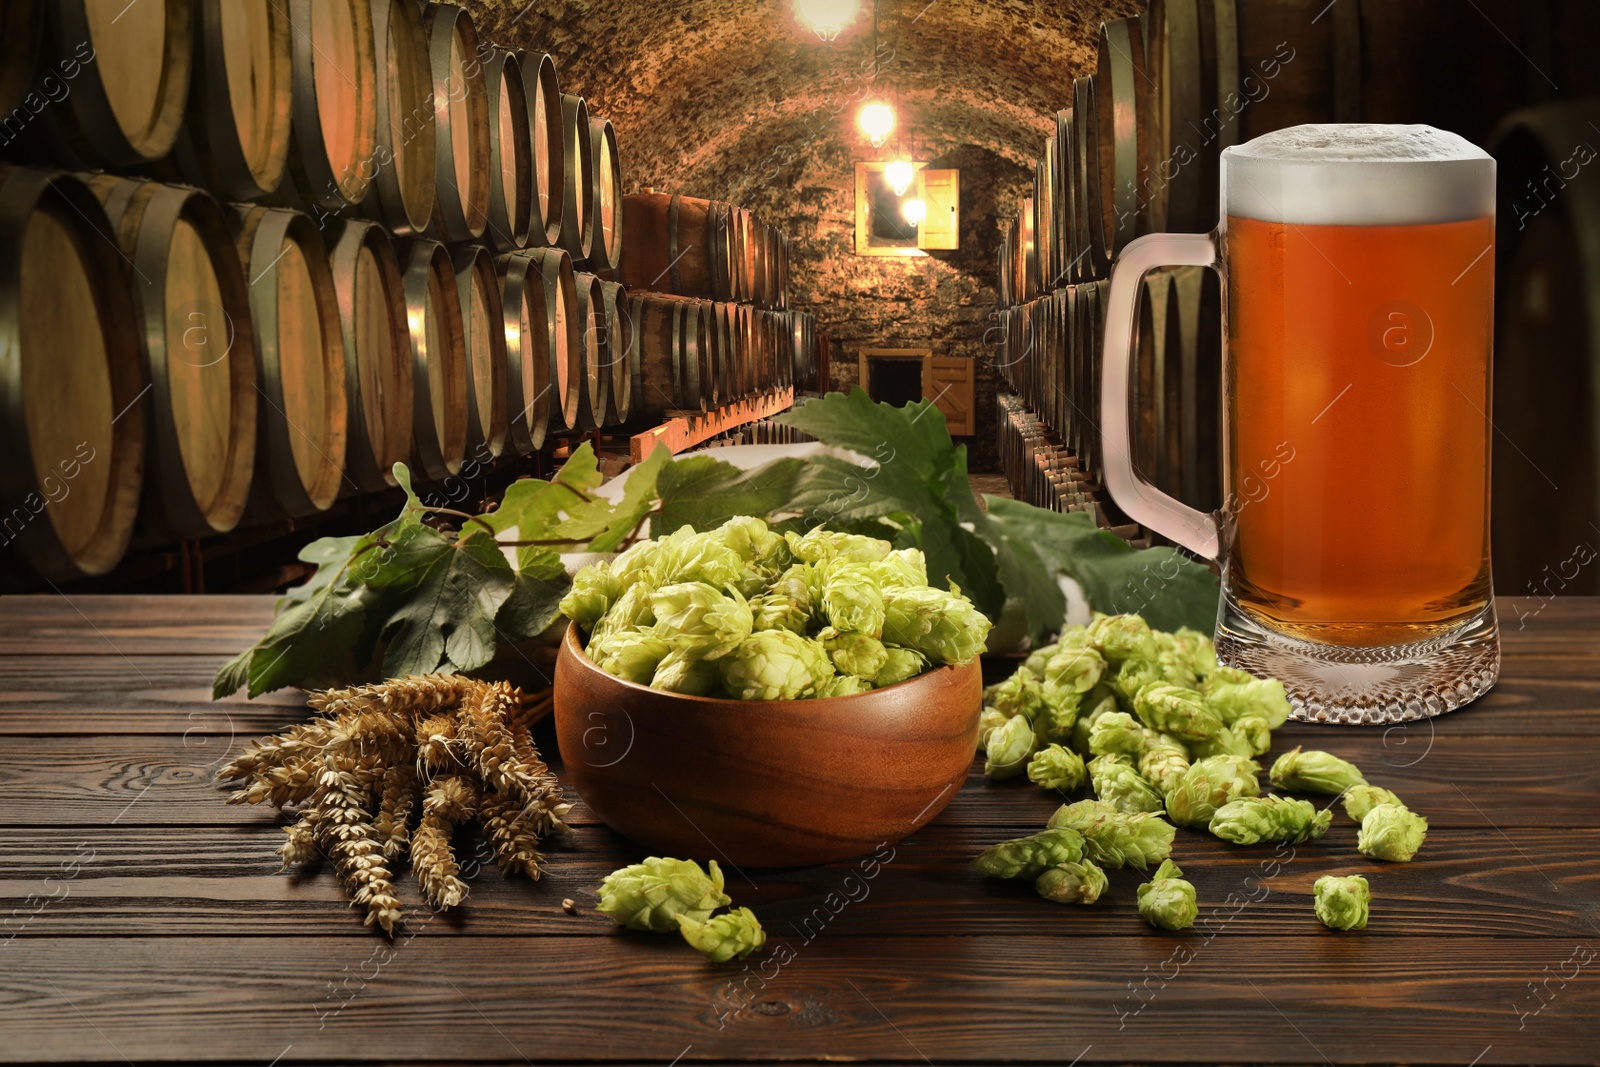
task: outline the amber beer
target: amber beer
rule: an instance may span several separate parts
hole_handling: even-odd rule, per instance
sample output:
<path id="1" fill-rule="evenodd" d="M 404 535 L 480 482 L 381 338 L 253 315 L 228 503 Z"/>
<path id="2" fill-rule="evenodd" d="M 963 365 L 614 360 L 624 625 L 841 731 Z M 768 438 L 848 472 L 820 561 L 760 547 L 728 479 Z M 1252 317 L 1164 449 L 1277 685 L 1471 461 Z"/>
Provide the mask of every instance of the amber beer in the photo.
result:
<path id="1" fill-rule="evenodd" d="M 1495 167 L 1492 157 L 1457 135 L 1425 126 L 1310 124 L 1265 134 L 1221 153 L 1221 226 L 1212 234 L 1151 234 L 1128 243 L 1112 267 L 1107 306 L 1101 406 L 1106 488 L 1129 517 L 1222 566 L 1215 644 L 1221 663 L 1283 682 L 1296 718 L 1380 724 L 1436 715 L 1469 702 L 1493 685 L 1501 665 L 1488 550 Z M 1213 267 L 1222 274 L 1225 345 L 1223 367 L 1224 504 L 1211 515 L 1173 498 L 1140 477 L 1131 460 L 1130 371 L 1142 273 L 1169 264 Z"/>
<path id="2" fill-rule="evenodd" d="M 1418 642 L 1449 631 L 1483 609 L 1491 596 L 1488 532 L 1494 219 L 1491 215 L 1455 219 L 1456 204 L 1433 204 L 1443 220 L 1364 226 L 1360 209 L 1345 223 L 1299 222 L 1281 209 L 1275 221 L 1229 214 L 1223 249 L 1227 286 L 1226 475 L 1229 485 L 1262 484 L 1236 511 L 1226 557 L 1229 593 L 1236 607 L 1280 634 L 1354 648 Z"/>

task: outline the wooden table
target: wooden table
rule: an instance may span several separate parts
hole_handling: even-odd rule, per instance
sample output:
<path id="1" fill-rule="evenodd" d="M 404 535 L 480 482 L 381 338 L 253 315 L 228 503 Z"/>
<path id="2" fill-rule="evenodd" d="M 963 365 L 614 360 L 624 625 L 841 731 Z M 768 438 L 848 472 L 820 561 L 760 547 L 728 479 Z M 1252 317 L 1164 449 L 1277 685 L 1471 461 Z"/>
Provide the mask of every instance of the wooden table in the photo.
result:
<path id="1" fill-rule="evenodd" d="M 1277 855 L 1181 831 L 1175 854 L 1200 892 L 1201 924 L 1179 937 L 1146 929 L 1133 906 L 1137 872 L 1113 872 L 1110 897 L 1094 907 L 1061 907 L 1035 898 L 1029 886 L 983 881 L 966 864 L 983 845 L 1040 828 L 1057 801 L 1025 783 L 992 784 L 975 775 L 945 813 L 874 866 L 848 862 L 811 870 L 728 872 L 735 903 L 753 906 L 772 935 L 771 954 L 744 967 L 711 967 L 674 938 L 624 934 L 590 910 L 600 877 L 641 854 L 577 808 L 575 838 L 539 884 L 481 872 L 460 915 L 431 918 L 406 883 L 410 924 L 392 944 L 362 927 L 329 870 L 294 879 L 277 871 L 278 821 L 270 810 L 225 806 L 211 773 L 228 752 L 303 715 L 296 693 L 211 704 L 207 695 L 214 667 L 257 635 L 271 616 L 269 598 L 44 598 L 0 600 L 0 1060 L 303 1062 L 674 1062 L 850 1059 L 934 1065 L 1026 1061 L 1576 1063 L 1600 1056 L 1600 600 L 1506 601 L 1504 679 L 1477 707 L 1394 730 L 1290 725 L 1279 744 L 1311 743 L 1351 758 L 1429 817 L 1433 828 L 1417 863 L 1379 866 L 1355 853 L 1355 826 L 1340 814 L 1324 841 Z M 1372 922 L 1363 934 L 1333 934 L 1313 918 L 1309 887 L 1324 872 L 1364 872 L 1373 884 Z"/>

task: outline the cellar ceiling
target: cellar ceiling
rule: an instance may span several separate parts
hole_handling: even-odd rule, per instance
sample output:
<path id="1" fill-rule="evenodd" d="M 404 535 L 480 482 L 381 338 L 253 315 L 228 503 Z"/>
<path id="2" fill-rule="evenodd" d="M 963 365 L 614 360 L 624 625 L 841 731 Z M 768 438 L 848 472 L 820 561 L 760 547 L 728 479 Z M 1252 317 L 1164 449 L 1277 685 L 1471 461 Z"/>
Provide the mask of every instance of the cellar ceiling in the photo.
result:
<path id="1" fill-rule="evenodd" d="M 875 32 L 871 0 L 837 41 L 826 45 L 794 19 L 791 0 L 532 0 L 476 0 L 468 5 L 492 41 L 551 52 L 566 90 L 587 96 L 592 111 L 611 119 L 619 131 L 628 191 L 646 186 L 745 203 L 775 198 L 763 185 L 797 188 L 806 167 L 848 168 L 852 159 L 882 158 L 854 128 L 856 110 L 872 94 L 898 104 L 903 148 L 930 159 L 963 145 L 974 145 L 1016 164 L 1032 164 L 1059 108 L 1069 102 L 1072 77 L 1093 71 L 1099 23 L 1141 10 L 1139 0 L 878 0 Z"/>

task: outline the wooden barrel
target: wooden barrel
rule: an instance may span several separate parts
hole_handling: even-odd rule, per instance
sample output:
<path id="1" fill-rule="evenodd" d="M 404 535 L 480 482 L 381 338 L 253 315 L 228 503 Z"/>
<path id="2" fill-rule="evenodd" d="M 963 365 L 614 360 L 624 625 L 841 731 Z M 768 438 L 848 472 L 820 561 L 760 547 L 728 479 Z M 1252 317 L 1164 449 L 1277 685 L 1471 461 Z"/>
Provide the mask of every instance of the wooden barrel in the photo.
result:
<path id="1" fill-rule="evenodd" d="M 140 403 L 146 386 L 139 355 L 137 314 L 119 261 L 106 257 L 105 236 L 114 230 L 95 195 L 76 177 L 0 166 L 0 352 L 0 404 L 6 413 L 0 427 L 7 462 L 0 464 L 0 544 L 15 544 L 33 568 L 53 581 L 107 573 L 122 558 L 133 527 L 141 489 L 148 404 Z"/>
<path id="2" fill-rule="evenodd" d="M 737 306 L 729 302 L 719 301 L 712 303 L 711 324 L 711 338 L 713 373 L 711 387 L 711 402 L 721 404 L 739 396 L 737 369 L 740 361 Z"/>
<path id="3" fill-rule="evenodd" d="M 788 308 L 789 304 L 790 270 L 790 243 L 787 235 L 780 235 L 780 253 L 778 263 L 778 283 L 779 307 Z"/>
<path id="4" fill-rule="evenodd" d="M 1574 546 L 1593 544 L 1593 523 L 1600 521 L 1600 435 L 1596 431 L 1595 384 L 1600 378 L 1600 176 L 1600 160 L 1594 160 L 1595 124 L 1600 126 L 1600 103 L 1550 104 L 1512 114 L 1493 140 L 1499 180 L 1494 371 L 1493 537 L 1496 585 L 1510 594 L 1593 593 L 1598 585 L 1593 569 L 1574 563 Z"/>
<path id="5" fill-rule="evenodd" d="M 584 384 L 582 321 L 578 305 L 577 283 L 570 256 L 562 249 L 529 249 L 529 255 L 539 264 L 542 284 L 546 301 L 546 320 L 549 331 L 551 367 L 549 378 L 553 399 L 551 418 L 551 429 L 579 429 L 579 410 Z"/>
<path id="6" fill-rule="evenodd" d="M 337 229 L 329 258 L 340 315 L 347 410 L 346 476 L 359 492 L 378 492 L 395 485 L 393 464 L 410 459 L 414 400 L 413 369 L 405 287 L 393 244 L 380 225 L 352 219 Z"/>
<path id="7" fill-rule="evenodd" d="M 1202 267 L 1170 268 L 1173 289 L 1169 299 L 1175 303 L 1181 362 L 1179 387 L 1181 447 L 1185 461 L 1180 480 L 1179 499 L 1191 506 L 1210 512 L 1222 504 L 1221 379 L 1221 297 L 1217 273 Z"/>
<path id="8" fill-rule="evenodd" d="M 134 167 L 160 160 L 172 149 L 182 123 L 190 83 L 193 45 L 191 0 L 153 0 L 135 5 L 113 0 L 7 0 L 6 9 L 40 6 L 45 16 L 44 44 L 31 91 L 24 95 L 23 154 L 78 168 Z M 22 35 L 16 43 L 7 40 L 6 49 L 29 45 L 30 15 L 7 12 L 0 28 Z M 8 139 L 16 135 L 8 121 L 5 133 Z M 1 114 L 7 120 L 21 117 L 10 111 Z"/>
<path id="9" fill-rule="evenodd" d="M 550 426 L 552 361 L 551 354 L 552 331 L 547 320 L 547 299 L 538 260 L 522 251 L 501 256 L 497 263 L 502 283 L 502 304 L 506 345 L 506 368 L 508 412 L 508 441 L 518 455 L 527 455 L 543 447 Z"/>
<path id="10" fill-rule="evenodd" d="M 528 116 L 533 200 L 529 244 L 544 246 L 559 246 L 565 190 L 564 179 L 565 133 L 562 98 L 555 62 L 547 53 L 524 50 L 518 57 L 524 82 L 523 94 Z"/>
<path id="11" fill-rule="evenodd" d="M 621 275 L 630 290 L 647 290 L 722 301 L 732 301 L 734 289 L 731 217 L 730 206 L 722 202 L 670 194 L 647 192 L 624 197 L 624 211 L 628 220 L 621 249 Z"/>
<path id="12" fill-rule="evenodd" d="M 453 249 L 452 257 L 466 358 L 467 382 L 467 452 L 477 463 L 500 455 L 504 450 L 508 425 L 507 402 L 507 345 L 500 281 L 490 254 L 480 246 L 464 245 Z"/>
<path id="13" fill-rule="evenodd" d="M 287 9 L 275 0 L 194 0 L 192 85 L 185 117 L 172 151 L 172 162 L 187 181 L 201 185 L 230 200 L 250 201 L 276 191 L 283 177 L 289 149 L 292 96 L 290 27 Z"/>
<path id="14" fill-rule="evenodd" d="M 1080 253 L 1084 254 L 1080 276 L 1081 281 L 1105 277 L 1109 269 L 1113 237 L 1103 213 L 1104 201 L 1100 187 L 1101 175 L 1098 124 L 1094 117 L 1098 114 L 1098 90 L 1094 76 L 1074 78 L 1074 143 L 1073 178 L 1075 186 L 1074 214 L 1081 241 Z"/>
<path id="15" fill-rule="evenodd" d="M 1039 261 L 1037 257 L 1038 249 L 1036 240 L 1034 202 L 1032 197 L 1023 198 L 1019 215 L 1019 246 L 1022 258 L 1022 290 L 1024 298 L 1031 301 L 1037 297 L 1040 291 Z"/>
<path id="16" fill-rule="evenodd" d="M 264 403 L 258 406 L 252 508 L 262 516 L 299 516 L 325 510 L 337 500 L 344 482 L 348 412 L 342 330 L 337 297 L 327 255 L 316 226 L 300 212 L 252 206 L 239 210 L 237 248 L 246 279 L 255 334 L 257 387 Z"/>
<path id="17" fill-rule="evenodd" d="M 608 387 L 608 424 L 614 425 L 623 423 L 629 418 L 632 408 L 632 371 L 630 357 L 632 346 L 633 321 L 630 316 L 626 290 L 620 283 L 602 280 L 599 284 L 603 302 L 605 325 L 602 347 L 602 364 L 610 379 Z"/>
<path id="18" fill-rule="evenodd" d="M 428 3 L 423 18 L 428 41 L 436 122 L 435 161 L 436 199 L 429 233 L 436 239 L 453 242 L 475 240 L 484 234 L 488 218 L 490 195 L 490 121 L 484 65 L 479 56 L 479 40 L 470 14 L 454 4 Z"/>
<path id="19" fill-rule="evenodd" d="M 562 247 L 580 264 L 587 262 L 593 251 L 595 237 L 593 160 L 593 147 L 588 109 L 583 97 L 571 94 L 562 94 L 562 107 L 564 138 L 563 157 L 563 208 L 560 238 Z"/>
<path id="20" fill-rule="evenodd" d="M 368 0 L 288 0 L 293 86 L 288 188 L 280 190 L 280 198 L 293 206 L 334 211 L 360 203 L 368 193 L 376 161 L 378 88 L 371 13 Z"/>
<path id="21" fill-rule="evenodd" d="M 579 271 L 575 275 L 579 320 L 582 379 L 579 389 L 578 425 L 580 429 L 593 429 L 607 424 L 611 378 L 605 362 L 606 319 L 603 295 L 600 289 L 600 279 L 591 273 Z"/>
<path id="22" fill-rule="evenodd" d="M 427 36 L 415 0 L 372 0 L 372 15 L 377 74 L 376 105 L 376 144 L 372 188 L 360 207 L 366 216 L 385 225 L 396 236 L 415 236 L 426 232 L 432 219 L 436 194 L 436 126 L 433 90 L 433 77 Z"/>
<path id="23" fill-rule="evenodd" d="M 1015 305 L 1016 299 L 1012 284 L 1012 228 L 1008 226 L 1002 234 L 997 256 L 998 298 L 1001 307 L 1008 308 Z"/>
<path id="24" fill-rule="evenodd" d="M 752 256 L 751 291 L 750 302 L 758 307 L 767 308 L 771 306 L 771 295 L 768 283 L 769 255 L 768 239 L 769 229 L 766 224 L 752 215 L 752 227 L 751 238 Z"/>
<path id="25" fill-rule="evenodd" d="M 627 296 L 634 325 L 630 360 L 640 371 L 634 383 L 633 402 L 637 414 L 656 420 L 678 412 L 706 410 L 700 373 L 702 347 L 710 344 L 709 331 L 712 320 L 708 304 L 701 301 L 633 290 Z"/>
<path id="26" fill-rule="evenodd" d="M 1056 282 L 1062 284 L 1073 282 L 1078 267 L 1072 204 L 1075 185 L 1071 179 L 1072 139 L 1072 110 L 1070 106 L 1056 112 L 1053 153 L 1054 177 L 1054 213 L 1055 231 L 1053 239 L 1056 250 L 1057 269 Z"/>
<path id="27" fill-rule="evenodd" d="M 1160 489 L 1173 495 L 1181 492 L 1181 474 L 1186 460 L 1182 451 L 1182 348 L 1172 274 L 1164 269 L 1146 274 L 1136 333 L 1138 375 L 1130 376 L 1138 393 L 1134 403 L 1135 459 L 1141 473 Z"/>
<path id="28" fill-rule="evenodd" d="M 1043 152 L 1036 161 L 1034 171 L 1034 229 L 1040 273 L 1041 288 L 1047 291 L 1058 285 L 1059 265 L 1057 258 L 1055 210 L 1056 206 L 1055 181 L 1054 136 L 1045 139 Z"/>
<path id="29" fill-rule="evenodd" d="M 519 249 L 529 244 L 533 228 L 537 224 L 543 237 L 543 218 L 535 219 L 534 186 L 531 133 L 524 79 L 517 55 L 495 48 L 484 62 L 484 78 L 487 89 L 487 106 L 490 117 L 489 212 L 485 238 L 503 252 Z"/>
<path id="30" fill-rule="evenodd" d="M 256 438 L 257 396 L 256 357 L 247 285 L 226 216 L 217 202 L 198 190 L 101 175 L 89 182 L 113 223 L 121 253 L 131 272 L 149 392 L 150 441 L 146 485 L 153 536 L 201 537 L 230 530 L 237 524 L 249 496 Z"/>
<path id="31" fill-rule="evenodd" d="M 34 2 L 9 3 L 0 8 L 0 121 L 11 116 L 23 103 L 34 83 L 36 69 L 45 51 L 45 15 L 41 4 Z M 0 128 L 0 146 L 7 145 L 17 132 L 6 126 Z"/>
<path id="32" fill-rule="evenodd" d="M 591 155 L 593 163 L 592 176 L 595 229 L 589 263 L 591 271 L 608 275 L 614 274 L 620 266 L 622 250 L 624 202 L 617 135 L 609 119 L 592 119 L 590 123 Z"/>
<path id="33" fill-rule="evenodd" d="M 412 365 L 412 456 L 422 480 L 441 481 L 459 470 L 467 452 L 469 389 L 466 349 L 458 287 L 450 254 L 444 245 L 428 240 L 412 240 L 404 258 L 404 285 L 409 347 Z"/>
<path id="34" fill-rule="evenodd" d="M 1103 22 L 1099 35 L 1094 118 L 1098 151 L 1099 216 L 1104 230 L 1104 241 L 1113 254 L 1150 229 L 1146 184 L 1149 175 L 1147 158 L 1148 88 L 1150 76 L 1145 56 L 1141 16 Z"/>

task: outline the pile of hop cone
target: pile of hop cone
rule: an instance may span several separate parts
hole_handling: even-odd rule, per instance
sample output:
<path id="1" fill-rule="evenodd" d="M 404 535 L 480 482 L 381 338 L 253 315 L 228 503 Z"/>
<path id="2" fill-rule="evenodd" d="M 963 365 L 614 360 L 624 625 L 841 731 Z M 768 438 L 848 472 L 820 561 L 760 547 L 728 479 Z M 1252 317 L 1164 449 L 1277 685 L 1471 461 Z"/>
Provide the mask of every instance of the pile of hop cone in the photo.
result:
<path id="1" fill-rule="evenodd" d="M 563 820 L 570 807 L 530 738 L 529 726 L 548 706 L 549 692 L 529 700 L 513 687 L 450 675 L 428 675 L 312 694 L 308 702 L 321 716 L 260 741 L 219 771 L 218 779 L 245 782 L 228 803 L 269 803 L 297 814 L 279 851 L 286 867 L 325 855 L 332 859 L 354 904 L 367 908 L 366 922 L 390 933 L 402 916 L 391 867 L 408 854 L 422 894 L 435 909 L 449 909 L 468 895 L 451 842 L 456 829 L 475 818 L 504 872 L 538 878 L 543 858 L 537 849 L 542 837 L 569 832 Z"/>

